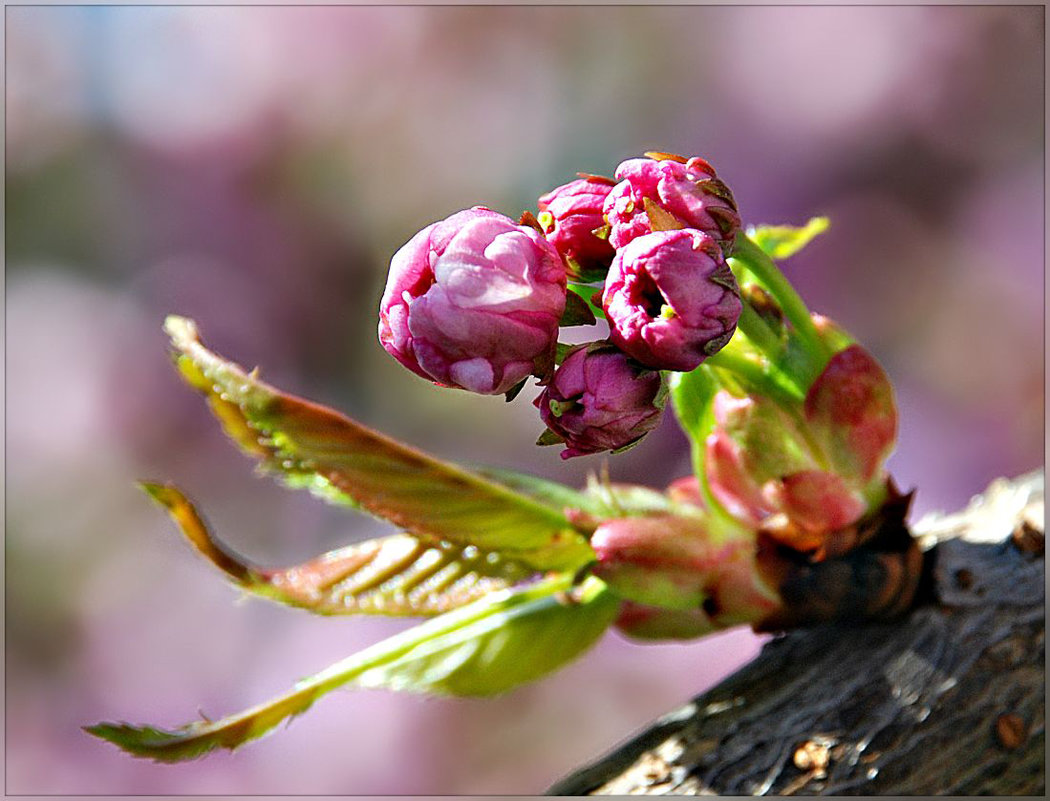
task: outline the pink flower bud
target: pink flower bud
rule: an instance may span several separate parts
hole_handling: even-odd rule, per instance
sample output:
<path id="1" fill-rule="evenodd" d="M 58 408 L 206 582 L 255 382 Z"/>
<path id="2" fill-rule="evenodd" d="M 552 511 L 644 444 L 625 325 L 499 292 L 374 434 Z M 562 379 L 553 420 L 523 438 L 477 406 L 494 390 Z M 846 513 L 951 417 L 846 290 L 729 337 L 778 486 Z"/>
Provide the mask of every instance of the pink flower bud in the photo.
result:
<path id="1" fill-rule="evenodd" d="M 610 326 L 610 338 L 615 344 L 642 364 L 660 370 L 690 371 L 725 345 L 733 335 L 742 306 L 737 285 L 717 243 L 705 234 L 687 229 L 646 234 L 637 238 L 616 254 L 607 277 L 602 301 Z"/>
<path id="2" fill-rule="evenodd" d="M 555 188 L 540 198 L 538 204 L 538 220 L 543 227 L 547 238 L 567 262 L 569 278 L 587 283 L 604 279 L 614 255 L 614 250 L 607 237 L 603 208 L 605 200 L 614 184 L 611 180 L 596 176 L 589 176 Z"/>
<path id="3" fill-rule="evenodd" d="M 420 231 L 394 255 L 380 308 L 379 339 L 385 349 L 408 369 L 437 383 L 483 394 L 503 394 L 531 374 L 546 375 L 552 367 L 559 322 L 565 306 L 566 277 L 564 264 L 552 245 L 535 229 L 515 224 L 510 218 L 480 206 L 455 214 Z"/>
<path id="4" fill-rule="evenodd" d="M 659 373 L 634 364 L 620 351 L 606 343 L 579 347 L 569 354 L 555 372 L 551 381 L 535 402 L 544 423 L 566 446 L 561 455 L 564 459 L 611 450 L 621 450 L 635 443 L 658 424 L 666 396 Z"/>
<path id="5" fill-rule="evenodd" d="M 877 361 L 861 346 L 854 344 L 835 354 L 807 393 L 805 401 L 805 417 L 816 438 L 830 459 L 835 471 L 844 476 L 866 482 L 878 477 L 883 464 L 894 447 L 897 427 L 897 413 L 891 382 Z"/>
<path id="6" fill-rule="evenodd" d="M 666 223 L 650 218 L 648 205 L 656 205 L 668 217 L 681 224 L 676 227 L 698 229 L 726 247 L 730 246 L 741 223 L 731 191 L 715 175 L 714 169 L 703 159 L 696 157 L 687 160 L 678 158 L 640 158 L 630 159 L 621 163 L 614 174 L 618 182 L 606 199 L 604 210 L 610 229 L 609 240 L 615 248 L 620 249 L 637 237 L 667 227 Z"/>

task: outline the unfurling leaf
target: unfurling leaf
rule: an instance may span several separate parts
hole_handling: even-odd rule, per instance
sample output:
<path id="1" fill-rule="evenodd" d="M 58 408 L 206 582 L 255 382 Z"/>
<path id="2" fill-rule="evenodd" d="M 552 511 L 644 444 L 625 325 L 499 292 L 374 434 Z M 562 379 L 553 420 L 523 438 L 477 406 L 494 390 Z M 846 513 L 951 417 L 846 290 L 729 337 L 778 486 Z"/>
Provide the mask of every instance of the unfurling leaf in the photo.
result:
<path id="1" fill-rule="evenodd" d="M 817 236 L 825 232 L 830 225 L 827 217 L 813 217 L 802 227 L 783 225 L 759 225 L 748 229 L 748 235 L 769 257 L 779 260 L 786 259 L 800 251 Z"/>
<path id="2" fill-rule="evenodd" d="M 391 615 L 435 615 L 464 605 L 488 593 L 508 588 L 535 574 L 534 570 L 512 560 L 468 546 L 422 540 L 409 534 L 398 534 L 355 544 L 321 555 L 305 563 L 282 569 L 267 569 L 249 564 L 216 539 L 191 503 L 178 489 L 169 485 L 143 484 L 143 488 L 168 511 L 192 545 L 231 579 L 239 587 L 254 594 L 320 614 L 330 615 L 364 613 Z"/>
<path id="3" fill-rule="evenodd" d="M 573 590 L 568 575 L 547 578 L 529 587 L 490 594 L 465 607 L 433 619 L 356 654 L 299 683 L 289 692 L 238 714 L 216 721 L 196 721 L 173 731 L 106 722 L 85 729 L 135 755 L 170 762 L 192 759 L 220 747 L 231 749 L 265 734 L 280 722 L 306 711 L 319 696 L 346 684 L 460 696 L 497 694 L 538 678 L 573 659 L 591 646 L 614 620 L 621 602 L 601 581 L 592 577 Z"/>
<path id="4" fill-rule="evenodd" d="M 194 324 L 185 318 L 171 316 L 164 323 L 176 351 L 176 363 L 185 380 L 204 394 L 227 433 L 268 471 L 278 473 L 289 485 L 308 488 L 328 500 L 357 506 L 424 540 L 446 541 L 499 554 L 538 570 L 575 570 L 593 559 L 593 551 L 560 507 L 544 503 L 470 471 L 428 455 L 370 429 L 333 410 L 282 392 L 207 349 L 200 341 Z"/>

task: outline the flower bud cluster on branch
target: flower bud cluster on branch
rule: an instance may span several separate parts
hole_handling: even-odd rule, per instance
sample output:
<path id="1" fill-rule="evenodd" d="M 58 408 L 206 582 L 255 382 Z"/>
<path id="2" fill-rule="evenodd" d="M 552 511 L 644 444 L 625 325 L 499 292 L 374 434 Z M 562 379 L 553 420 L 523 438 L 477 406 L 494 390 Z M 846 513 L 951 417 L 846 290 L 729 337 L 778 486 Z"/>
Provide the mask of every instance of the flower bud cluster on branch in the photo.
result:
<path id="1" fill-rule="evenodd" d="M 704 159 L 655 154 L 622 162 L 613 179 L 586 174 L 541 196 L 535 215 L 527 211 L 518 222 L 480 206 L 456 214 L 421 231 L 394 255 L 380 309 L 379 338 L 385 349 L 410 370 L 438 384 L 485 394 L 516 394 L 522 382 L 533 375 L 544 388 L 536 403 L 546 427 L 541 444 L 564 443 L 563 458 L 630 448 L 659 422 L 665 396 L 663 371 L 691 371 L 722 348 L 733 336 L 742 307 L 738 284 L 725 259 L 741 223 L 731 193 Z M 573 349 L 558 346 L 559 325 L 594 324 L 596 314 L 609 320 L 609 338 Z"/>
<path id="2" fill-rule="evenodd" d="M 194 721 L 175 730 L 102 722 L 87 730 L 139 756 L 173 762 L 240 745 L 307 709 L 324 693 L 349 685 L 460 695 L 491 695 L 541 677 L 581 654 L 611 625 L 637 639 L 688 638 L 742 623 L 764 632 L 831 619 L 893 616 L 906 610 L 916 596 L 923 558 L 905 524 L 910 496 L 898 493 L 885 467 L 897 437 L 897 412 L 890 379 L 871 355 L 829 319 L 812 314 L 773 261 L 790 257 L 828 225 L 743 227 L 732 194 L 705 159 L 651 153 L 622 162 L 612 179 L 586 175 L 550 191 L 516 221 L 480 205 L 425 227 L 394 254 L 380 308 L 379 339 L 386 350 L 411 372 L 442 386 L 513 399 L 532 377 L 541 389 L 534 403 L 546 428 L 537 444 L 562 444 L 562 458 L 620 451 L 639 442 L 660 420 L 668 400 L 692 447 L 693 474 L 661 490 L 592 477 L 583 491 L 508 470 L 469 470 L 411 448 L 321 405 L 280 390 L 204 346 L 192 321 L 174 316 L 165 321 L 179 373 L 206 401 L 228 435 L 267 472 L 339 506 L 370 512 L 396 526 L 398 532 L 321 555 L 303 564 L 274 569 L 248 563 L 216 538 L 187 497 L 174 486 L 145 482 L 142 489 L 167 510 L 191 544 L 243 591 L 319 614 L 416 615 L 431 619 L 334 664 L 265 703 L 221 719 Z M 562 327 L 594 324 L 606 319 L 609 335 L 574 347 L 558 342 Z"/>

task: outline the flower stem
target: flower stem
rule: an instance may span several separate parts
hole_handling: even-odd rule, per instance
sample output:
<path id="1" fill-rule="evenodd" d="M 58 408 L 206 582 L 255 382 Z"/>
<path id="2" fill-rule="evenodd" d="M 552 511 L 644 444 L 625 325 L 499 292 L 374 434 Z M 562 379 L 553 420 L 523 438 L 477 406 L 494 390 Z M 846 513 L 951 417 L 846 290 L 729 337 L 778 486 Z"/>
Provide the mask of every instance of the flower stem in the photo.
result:
<path id="1" fill-rule="evenodd" d="M 818 333 L 804 302 L 770 257 L 743 232 L 738 232 L 729 262 L 736 260 L 753 274 L 758 282 L 771 294 L 780 306 L 785 316 L 792 326 L 804 349 L 816 364 L 818 373 L 831 355 Z"/>
<path id="2" fill-rule="evenodd" d="M 792 408 L 803 400 L 804 393 L 793 380 L 778 380 L 777 376 L 769 373 L 770 362 L 764 362 L 756 356 L 751 356 L 739 349 L 728 346 L 707 359 L 705 363 L 710 367 L 724 369 L 741 379 L 748 391 L 766 395 L 788 408 Z"/>

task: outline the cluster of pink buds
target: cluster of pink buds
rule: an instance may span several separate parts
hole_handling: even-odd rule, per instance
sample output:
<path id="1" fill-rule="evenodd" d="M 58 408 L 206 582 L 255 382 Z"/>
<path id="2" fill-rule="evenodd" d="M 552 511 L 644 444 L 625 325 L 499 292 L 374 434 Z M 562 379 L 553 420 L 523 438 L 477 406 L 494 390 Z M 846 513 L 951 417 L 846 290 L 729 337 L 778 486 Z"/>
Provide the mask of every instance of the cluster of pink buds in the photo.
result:
<path id="1" fill-rule="evenodd" d="M 515 395 L 532 375 L 544 389 L 535 402 L 547 427 L 540 444 L 564 444 L 563 458 L 623 449 L 636 443 L 659 422 L 666 394 L 664 371 L 691 371 L 730 342 L 742 310 L 740 291 L 726 260 L 741 222 L 731 193 L 705 160 L 656 153 L 622 162 L 612 179 L 586 174 L 541 196 L 536 215 L 526 211 L 518 221 L 478 206 L 426 227 L 394 255 L 380 309 L 379 338 L 384 348 L 408 369 L 438 384 L 484 394 Z M 595 323 L 598 316 L 608 320 L 609 337 L 582 347 L 558 347 L 559 327 Z"/>

